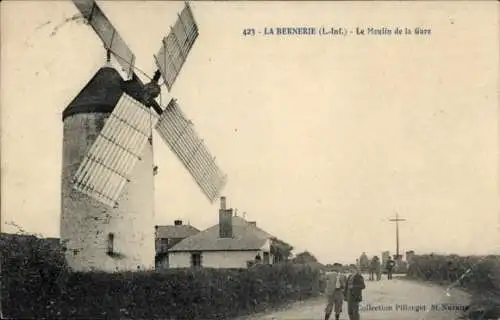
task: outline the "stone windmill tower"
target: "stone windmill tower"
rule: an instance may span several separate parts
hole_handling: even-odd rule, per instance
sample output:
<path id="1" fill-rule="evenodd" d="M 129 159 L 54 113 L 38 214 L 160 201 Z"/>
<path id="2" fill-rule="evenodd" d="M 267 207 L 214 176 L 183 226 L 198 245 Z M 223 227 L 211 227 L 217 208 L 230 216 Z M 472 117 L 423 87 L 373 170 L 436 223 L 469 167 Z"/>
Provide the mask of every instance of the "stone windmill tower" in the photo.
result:
<path id="1" fill-rule="evenodd" d="M 163 39 L 161 48 L 154 59 L 158 69 L 149 83 L 144 84 L 134 72 L 134 55 L 94 0 L 73 0 L 74 3 L 88 23 L 102 40 L 107 53 L 107 64 L 99 70 L 63 112 L 63 154 L 61 190 L 61 215 L 60 234 L 68 264 L 75 271 L 101 270 L 111 272 L 117 271 L 153 269 L 155 252 L 154 225 L 154 173 L 152 134 L 154 129 L 183 164 L 203 192 L 212 203 L 217 199 L 227 180 L 226 176 L 218 167 L 203 142 L 194 131 L 192 122 L 185 117 L 175 99 L 171 99 L 165 109 L 154 99 L 161 93 L 158 82 L 162 77 L 169 92 L 198 35 L 198 29 L 189 5 L 186 3 L 170 33 Z M 113 64 L 126 74 L 125 79 Z"/>

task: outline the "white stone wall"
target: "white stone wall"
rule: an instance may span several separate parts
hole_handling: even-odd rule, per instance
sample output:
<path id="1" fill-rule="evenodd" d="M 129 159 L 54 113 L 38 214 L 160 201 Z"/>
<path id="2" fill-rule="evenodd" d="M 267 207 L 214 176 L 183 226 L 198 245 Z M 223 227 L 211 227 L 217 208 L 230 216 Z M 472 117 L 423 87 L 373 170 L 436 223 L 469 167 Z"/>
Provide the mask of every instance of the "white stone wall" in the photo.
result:
<path id="1" fill-rule="evenodd" d="M 169 268 L 187 268 L 191 267 L 191 253 L 189 252 L 169 252 L 169 258 L 168 256 L 169 262 Z"/>
<path id="2" fill-rule="evenodd" d="M 263 256 L 262 251 L 254 250 L 256 251 L 214 251 L 202 252 L 202 267 L 207 268 L 247 268 L 247 261 L 254 260 L 256 255 L 260 252 L 262 258 Z M 187 268 L 191 267 L 191 252 L 171 252 L 169 255 L 169 268 Z M 272 256 L 270 256 L 270 262 L 272 262 Z"/>
<path id="3" fill-rule="evenodd" d="M 80 193 L 72 188 L 71 180 L 78 167 L 83 156 L 96 138 L 109 114 L 95 113 L 76 114 L 66 118 L 63 125 L 63 152 L 61 196 L 61 224 L 60 237 L 67 249 L 65 254 L 69 266 L 76 271 L 101 270 L 111 272 L 116 271 L 154 269 L 155 243 L 154 231 L 153 166 L 152 146 L 148 142 L 143 152 L 143 158 L 136 165 L 131 176 L 131 182 L 127 183 L 119 199 L 119 207 L 114 209 L 110 208 L 87 196 Z M 109 232 L 114 234 L 114 251 L 119 253 L 119 257 L 110 257 L 107 253 L 107 240 Z"/>
<path id="4" fill-rule="evenodd" d="M 265 244 L 262 246 L 261 251 L 270 252 L 271 246 L 271 242 L 268 238 L 268 240 L 266 240 Z"/>
<path id="5" fill-rule="evenodd" d="M 206 268 L 247 268 L 247 261 L 254 259 L 258 251 L 222 251 L 220 252 L 203 252 L 202 257 L 202 266 Z"/>

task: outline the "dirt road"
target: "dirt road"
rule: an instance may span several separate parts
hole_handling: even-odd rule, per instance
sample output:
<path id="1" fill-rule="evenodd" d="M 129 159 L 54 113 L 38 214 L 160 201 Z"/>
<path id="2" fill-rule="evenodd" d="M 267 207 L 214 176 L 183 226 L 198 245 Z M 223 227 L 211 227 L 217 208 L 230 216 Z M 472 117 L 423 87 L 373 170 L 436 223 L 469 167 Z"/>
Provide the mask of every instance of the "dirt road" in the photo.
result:
<path id="1" fill-rule="evenodd" d="M 443 287 L 395 278 L 393 280 L 365 281 L 367 287 L 363 294 L 363 301 L 360 308 L 361 320 L 446 320 L 459 319 L 460 309 L 465 307 L 469 301 L 470 295 L 452 288 L 447 294 Z M 264 314 L 259 314 L 240 318 L 237 320 L 250 320 L 293 319 L 298 320 L 313 319 L 324 320 L 325 297 L 295 303 L 287 309 Z M 340 319 L 348 319 L 346 311 L 348 306 L 344 303 L 344 312 Z"/>

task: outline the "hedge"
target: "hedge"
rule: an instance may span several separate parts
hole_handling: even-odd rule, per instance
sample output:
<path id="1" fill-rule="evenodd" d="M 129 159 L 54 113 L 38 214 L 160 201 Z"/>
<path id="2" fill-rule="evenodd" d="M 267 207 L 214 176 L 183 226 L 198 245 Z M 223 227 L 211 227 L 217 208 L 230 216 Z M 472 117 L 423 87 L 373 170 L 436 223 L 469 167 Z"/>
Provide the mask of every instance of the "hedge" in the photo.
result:
<path id="1" fill-rule="evenodd" d="M 66 271 L 63 255 L 53 245 L 34 237 L 1 237 L 2 261 L 2 299 L 3 315 L 10 318 L 90 319 L 119 318 L 166 319 L 220 319 L 258 312 L 289 302 L 308 298 L 319 294 L 322 286 L 319 270 L 306 265 L 291 264 L 263 265 L 247 269 L 175 269 L 159 272 L 102 273 L 98 272 L 82 273 L 71 273 Z"/>
<path id="2" fill-rule="evenodd" d="M 456 286 L 472 293 L 472 300 L 466 315 L 468 319 L 496 319 L 500 318 L 500 256 L 473 256 L 461 257 L 457 255 L 440 255 L 430 254 L 428 255 L 417 255 L 411 258 L 407 274 L 409 278 Z"/>

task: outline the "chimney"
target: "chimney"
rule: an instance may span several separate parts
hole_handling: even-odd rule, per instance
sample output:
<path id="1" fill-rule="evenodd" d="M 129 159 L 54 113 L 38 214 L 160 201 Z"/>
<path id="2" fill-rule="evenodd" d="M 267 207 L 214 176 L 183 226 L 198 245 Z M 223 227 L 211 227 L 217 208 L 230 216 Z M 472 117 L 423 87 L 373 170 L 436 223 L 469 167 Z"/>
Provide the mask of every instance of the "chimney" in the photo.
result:
<path id="1" fill-rule="evenodd" d="M 226 210 L 226 197 L 222 196 L 220 199 L 220 209 L 222 210 Z"/>
<path id="2" fill-rule="evenodd" d="M 225 197 L 221 197 L 221 207 L 219 210 L 219 237 L 222 238 L 232 238 L 233 236 L 232 223 L 233 209 L 226 209 L 226 206 Z"/>
<path id="3" fill-rule="evenodd" d="M 182 225 L 182 220 L 175 220 L 174 223 L 175 226 L 179 226 Z"/>

